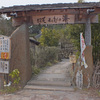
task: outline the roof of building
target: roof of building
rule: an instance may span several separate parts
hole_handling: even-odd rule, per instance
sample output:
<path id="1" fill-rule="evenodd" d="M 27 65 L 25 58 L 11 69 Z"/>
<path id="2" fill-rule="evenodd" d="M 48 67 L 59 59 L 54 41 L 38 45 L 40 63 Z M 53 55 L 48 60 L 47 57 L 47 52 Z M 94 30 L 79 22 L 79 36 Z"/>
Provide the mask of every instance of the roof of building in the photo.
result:
<path id="1" fill-rule="evenodd" d="M 53 10 L 58 9 L 70 9 L 81 8 L 85 9 L 83 8 L 89 8 L 100 7 L 100 2 L 93 2 L 89 3 L 85 2 L 87 3 L 64 3 L 54 4 L 50 4 L 36 5 L 29 5 L 21 6 L 23 5 L 18 6 L 6 7 L 4 7 L 0 9 L 0 13 L 5 13 L 15 11 L 15 12 L 24 11 L 40 10 L 45 10 L 52 9 L 50 10 L 55 9 Z"/>

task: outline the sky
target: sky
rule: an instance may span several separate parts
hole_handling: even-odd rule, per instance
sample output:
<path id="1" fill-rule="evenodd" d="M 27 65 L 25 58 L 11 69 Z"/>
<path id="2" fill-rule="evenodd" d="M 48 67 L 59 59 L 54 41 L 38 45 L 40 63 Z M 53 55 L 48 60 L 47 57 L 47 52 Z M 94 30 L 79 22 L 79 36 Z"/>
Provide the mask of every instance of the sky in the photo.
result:
<path id="1" fill-rule="evenodd" d="M 60 3 L 74 3 L 78 1 L 79 0 L 0 0 L 0 8 L 3 7 L 7 7 L 17 5 L 29 5 L 32 4 L 30 5 L 35 4 L 47 4 Z M 91 2 L 96 2 L 100 1 L 100 0 L 86 0 L 84 1 Z"/>

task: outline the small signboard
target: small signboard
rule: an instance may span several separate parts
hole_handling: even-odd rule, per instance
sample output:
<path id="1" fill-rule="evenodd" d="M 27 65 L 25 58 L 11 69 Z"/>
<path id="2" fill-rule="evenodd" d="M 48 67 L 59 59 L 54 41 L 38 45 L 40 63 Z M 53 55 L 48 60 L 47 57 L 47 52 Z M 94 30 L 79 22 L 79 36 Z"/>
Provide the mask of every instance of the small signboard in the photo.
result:
<path id="1" fill-rule="evenodd" d="M 9 37 L 1 36 L 0 37 L 0 59 L 10 59 L 10 46 L 11 48 L 10 43 L 10 38 Z"/>
<path id="2" fill-rule="evenodd" d="M 0 61 L 0 73 L 4 73 L 8 74 L 9 72 L 9 61 Z"/>
<path id="3" fill-rule="evenodd" d="M 70 58 L 70 62 L 72 63 L 76 63 L 76 56 L 75 55 L 71 55 Z"/>

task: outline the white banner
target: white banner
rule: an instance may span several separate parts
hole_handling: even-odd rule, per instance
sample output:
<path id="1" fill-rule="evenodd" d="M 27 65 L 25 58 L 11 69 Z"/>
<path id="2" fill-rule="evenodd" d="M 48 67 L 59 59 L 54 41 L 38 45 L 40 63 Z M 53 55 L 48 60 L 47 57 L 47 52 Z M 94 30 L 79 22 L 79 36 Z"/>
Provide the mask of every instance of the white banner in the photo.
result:
<path id="1" fill-rule="evenodd" d="M 80 34 L 80 41 L 81 53 L 81 59 L 83 62 L 85 68 L 89 67 L 88 66 L 85 61 L 84 51 L 86 47 L 83 35 L 82 34 L 81 32 Z"/>

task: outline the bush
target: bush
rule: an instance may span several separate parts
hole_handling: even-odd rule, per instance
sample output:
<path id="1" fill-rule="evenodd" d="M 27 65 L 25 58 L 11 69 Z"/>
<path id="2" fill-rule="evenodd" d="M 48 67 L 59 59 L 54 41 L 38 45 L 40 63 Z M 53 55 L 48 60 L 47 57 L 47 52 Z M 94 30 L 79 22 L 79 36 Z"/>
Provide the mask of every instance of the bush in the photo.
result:
<path id="1" fill-rule="evenodd" d="M 38 75 L 36 74 L 40 73 L 40 68 L 34 67 L 33 65 L 32 70 L 34 75 Z"/>
<path id="2" fill-rule="evenodd" d="M 10 75 L 13 80 L 13 84 L 15 85 L 18 85 L 20 80 L 20 78 L 19 73 L 20 73 L 18 69 L 16 69 L 12 71 L 9 75 L 9 77 Z"/>
<path id="3" fill-rule="evenodd" d="M 34 52 L 34 50 L 33 51 L 31 50 L 31 64 L 32 64 L 32 66 L 36 66 L 36 67 L 44 67 L 47 66 L 49 64 L 51 65 L 53 63 L 57 62 L 58 60 L 59 51 L 60 51 L 60 49 L 56 47 L 41 47 L 41 46 L 40 47 L 36 47 L 36 50 L 35 50 L 35 55 L 33 55 L 34 53 L 33 52 Z M 50 63 L 51 63 L 51 64 Z"/>

